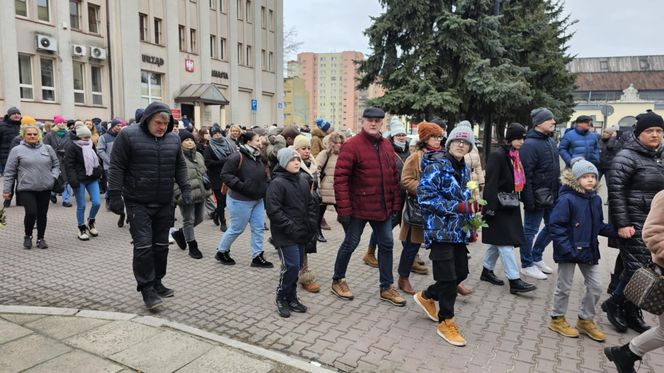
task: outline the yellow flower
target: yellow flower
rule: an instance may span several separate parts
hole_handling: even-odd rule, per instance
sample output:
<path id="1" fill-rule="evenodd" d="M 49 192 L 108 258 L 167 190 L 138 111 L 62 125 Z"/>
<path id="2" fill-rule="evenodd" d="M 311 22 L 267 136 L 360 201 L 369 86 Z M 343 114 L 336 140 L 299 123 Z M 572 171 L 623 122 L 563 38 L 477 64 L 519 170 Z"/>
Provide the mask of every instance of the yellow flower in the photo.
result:
<path id="1" fill-rule="evenodd" d="M 477 183 L 474 181 L 470 181 L 467 183 L 467 187 L 472 191 L 476 190 L 478 187 Z"/>

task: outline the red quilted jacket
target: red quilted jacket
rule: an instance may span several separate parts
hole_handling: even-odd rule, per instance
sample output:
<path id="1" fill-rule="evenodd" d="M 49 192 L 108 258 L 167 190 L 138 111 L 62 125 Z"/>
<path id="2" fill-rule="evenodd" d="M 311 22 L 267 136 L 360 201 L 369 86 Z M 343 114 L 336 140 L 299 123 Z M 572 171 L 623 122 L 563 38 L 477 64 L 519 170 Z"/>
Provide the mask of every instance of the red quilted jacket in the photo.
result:
<path id="1" fill-rule="evenodd" d="M 381 137 L 377 139 L 363 131 L 345 143 L 342 147 L 336 164 L 334 182 L 337 211 L 340 216 L 351 216 L 362 219 L 384 221 L 394 212 L 399 211 L 400 201 L 400 180 L 394 150 L 389 140 Z"/>

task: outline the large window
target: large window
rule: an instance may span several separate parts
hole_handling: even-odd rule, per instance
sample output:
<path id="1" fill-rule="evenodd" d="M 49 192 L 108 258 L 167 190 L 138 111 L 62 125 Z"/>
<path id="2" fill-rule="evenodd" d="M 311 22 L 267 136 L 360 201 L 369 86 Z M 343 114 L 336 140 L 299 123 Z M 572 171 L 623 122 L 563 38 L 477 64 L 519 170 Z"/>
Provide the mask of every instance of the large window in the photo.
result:
<path id="1" fill-rule="evenodd" d="M 226 13 L 227 11 L 226 0 L 219 0 L 219 11 L 222 13 Z"/>
<path id="2" fill-rule="evenodd" d="M 220 38 L 220 49 L 219 58 L 222 60 L 226 60 L 226 39 L 224 38 Z"/>
<path id="3" fill-rule="evenodd" d="M 268 19 L 269 30 L 272 31 L 274 31 L 274 12 L 271 8 L 268 13 L 269 14 Z"/>
<path id="4" fill-rule="evenodd" d="M 156 101 L 162 101 L 162 78 L 161 74 L 145 71 L 141 71 L 141 99 L 143 107 L 147 107 L 151 102 Z"/>
<path id="5" fill-rule="evenodd" d="M 76 30 L 80 30 L 80 1 L 78 0 L 70 0 L 70 4 L 69 8 L 70 14 L 70 25 L 72 29 Z"/>
<path id="6" fill-rule="evenodd" d="M 92 65 L 91 68 L 91 78 L 92 100 L 92 105 L 103 105 L 102 86 L 102 69 L 100 66 L 96 66 Z"/>
<path id="7" fill-rule="evenodd" d="M 41 78 L 42 100 L 45 101 L 55 101 L 55 94 L 54 71 L 54 60 L 42 57 L 40 58 L 41 72 Z"/>
<path id="8" fill-rule="evenodd" d="M 96 34 L 100 34 L 99 30 L 100 20 L 100 9 L 97 5 L 88 4 L 88 32 Z"/>
<path id="9" fill-rule="evenodd" d="M 162 42 L 162 20 L 158 18 L 154 18 L 154 43 L 157 44 L 161 44 Z"/>
<path id="10" fill-rule="evenodd" d="M 85 91 L 84 76 L 84 72 L 85 64 L 78 62 L 73 62 L 73 75 L 74 97 L 74 103 L 85 104 Z"/>
<path id="11" fill-rule="evenodd" d="M 15 0 L 15 14 L 18 16 L 26 17 L 28 16 L 27 9 L 27 0 Z"/>
<path id="12" fill-rule="evenodd" d="M 246 3 L 246 19 L 247 23 L 252 23 L 253 21 L 253 17 L 252 4 L 251 0 L 247 0 Z"/>
<path id="13" fill-rule="evenodd" d="M 261 26 L 264 30 L 267 26 L 267 21 L 266 8 L 265 6 L 261 6 Z"/>
<path id="14" fill-rule="evenodd" d="M 49 1 L 50 0 L 37 0 L 37 6 L 38 20 L 46 22 L 50 22 Z"/>
<path id="15" fill-rule="evenodd" d="M 274 56 L 273 52 L 270 51 L 269 53 L 268 60 L 268 71 L 274 71 Z"/>
<path id="16" fill-rule="evenodd" d="M 31 60 L 31 56 L 19 54 L 18 58 L 19 60 L 19 79 L 20 95 L 22 99 L 34 99 L 33 92 L 32 69 Z"/>
<path id="17" fill-rule="evenodd" d="M 244 65 L 243 56 L 244 58 L 244 50 L 243 45 L 242 43 L 238 43 L 237 46 L 237 56 L 238 60 L 237 61 L 238 65 Z"/>
<path id="18" fill-rule="evenodd" d="M 191 53 L 197 53 L 197 46 L 196 41 L 197 39 L 196 34 L 196 30 L 194 29 L 190 29 L 190 49 Z"/>
<path id="19" fill-rule="evenodd" d="M 237 0 L 237 19 L 239 20 L 243 20 L 244 18 L 243 14 L 244 12 L 243 0 Z"/>
<path id="20" fill-rule="evenodd" d="M 216 51 L 217 45 L 216 40 L 216 36 L 214 35 L 210 35 L 210 57 L 212 58 L 216 58 L 218 57 Z"/>
<path id="21" fill-rule="evenodd" d="M 249 46 L 249 44 L 246 48 L 246 65 L 250 67 L 253 66 L 253 59 L 252 46 Z"/>
<path id="22" fill-rule="evenodd" d="M 139 13 L 139 24 L 140 40 L 143 41 L 148 41 L 148 16 L 145 14 Z"/>
<path id="23" fill-rule="evenodd" d="M 182 51 L 186 51 L 186 44 L 185 46 L 186 40 L 186 31 L 185 26 L 181 25 L 178 26 L 179 38 L 179 50 Z"/>

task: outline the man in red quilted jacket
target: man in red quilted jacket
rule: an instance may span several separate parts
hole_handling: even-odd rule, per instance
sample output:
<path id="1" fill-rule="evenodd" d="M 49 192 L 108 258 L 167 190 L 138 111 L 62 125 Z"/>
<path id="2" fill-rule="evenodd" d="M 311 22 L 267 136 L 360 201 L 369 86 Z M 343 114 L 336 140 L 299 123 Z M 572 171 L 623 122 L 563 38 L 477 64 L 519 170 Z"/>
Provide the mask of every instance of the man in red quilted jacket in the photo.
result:
<path id="1" fill-rule="evenodd" d="M 338 218 L 345 230 L 345 238 L 337 253 L 331 292 L 343 299 L 352 300 L 353 296 L 345 279 L 345 275 L 351 255 L 358 245 L 365 225 L 370 224 L 378 239 L 378 257 L 380 284 L 380 298 L 397 306 L 405 306 L 406 302 L 393 286 L 393 248 L 392 219 L 397 219 L 400 206 L 400 180 L 393 148 L 389 140 L 383 137 L 380 132 L 385 114 L 381 108 L 369 107 L 363 111 L 362 129 L 360 133 L 343 144 L 335 167 L 334 185 Z"/>

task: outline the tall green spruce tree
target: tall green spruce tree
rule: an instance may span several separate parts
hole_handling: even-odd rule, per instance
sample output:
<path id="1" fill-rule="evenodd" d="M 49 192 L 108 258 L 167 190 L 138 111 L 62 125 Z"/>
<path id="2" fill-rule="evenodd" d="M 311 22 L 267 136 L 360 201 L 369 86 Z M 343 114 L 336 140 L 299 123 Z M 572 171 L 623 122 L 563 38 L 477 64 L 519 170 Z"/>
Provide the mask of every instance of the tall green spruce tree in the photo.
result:
<path id="1" fill-rule="evenodd" d="M 373 53 L 359 65 L 361 76 L 359 87 L 364 89 L 374 82 L 381 84 L 387 93 L 371 102 L 395 114 L 418 116 L 429 120 L 436 116 L 447 119 L 450 124 L 466 119 L 477 123 L 496 122 L 502 124 L 516 120 L 528 125 L 530 108 L 547 105 L 559 116 L 569 116 L 573 103 L 571 93 L 575 79 L 564 68 L 569 59 L 565 54 L 566 32 L 569 20 L 560 18 L 561 6 L 546 0 L 504 0 L 499 15 L 494 14 L 494 0 L 441 1 L 425 0 L 379 0 L 386 12 L 373 19 L 373 23 L 366 31 Z"/>

